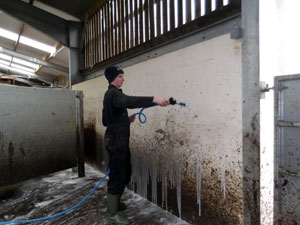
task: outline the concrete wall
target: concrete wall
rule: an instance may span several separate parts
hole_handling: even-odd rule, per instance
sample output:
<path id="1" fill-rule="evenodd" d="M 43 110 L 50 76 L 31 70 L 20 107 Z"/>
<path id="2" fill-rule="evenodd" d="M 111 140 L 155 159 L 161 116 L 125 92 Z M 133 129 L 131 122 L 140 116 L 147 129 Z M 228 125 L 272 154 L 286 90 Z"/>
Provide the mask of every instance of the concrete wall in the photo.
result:
<path id="1" fill-rule="evenodd" d="M 124 68 L 125 74 L 124 93 L 131 95 L 150 95 L 173 97 L 188 104 L 186 108 L 178 106 L 156 107 L 145 110 L 148 121 L 143 126 L 136 121 L 132 126 L 131 133 L 131 145 L 133 169 L 132 187 L 139 193 L 149 198 L 193 224 L 242 224 L 242 110 L 241 45 L 240 41 L 230 39 L 229 33 L 218 37 L 186 47 L 176 51 Z M 97 149 L 97 156 L 101 161 L 102 153 L 102 145 L 101 141 L 105 130 L 101 123 L 101 116 L 103 95 L 107 88 L 107 80 L 103 76 L 72 86 L 77 90 L 83 90 L 85 96 L 84 101 L 85 123 L 86 130 L 93 129 L 95 133 L 91 139 L 96 143 L 90 149 Z M 148 171 L 150 171 L 150 185 L 147 185 Z M 198 209 L 197 201 L 202 206 Z M 131 114 L 138 110 L 130 110 Z"/>

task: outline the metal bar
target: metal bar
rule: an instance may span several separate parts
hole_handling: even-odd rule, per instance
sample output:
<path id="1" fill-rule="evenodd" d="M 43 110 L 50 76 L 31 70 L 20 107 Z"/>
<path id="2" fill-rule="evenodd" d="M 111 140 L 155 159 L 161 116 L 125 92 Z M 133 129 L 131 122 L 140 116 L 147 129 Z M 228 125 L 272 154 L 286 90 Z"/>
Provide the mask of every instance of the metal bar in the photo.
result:
<path id="1" fill-rule="evenodd" d="M 2 53 L 15 57 L 26 60 L 27 61 L 43 65 L 43 66 L 47 67 L 56 71 L 62 72 L 66 74 L 70 73 L 68 68 L 57 64 L 51 63 L 50 63 L 46 61 L 22 54 L 2 47 L 0 47 L 0 53 Z"/>
<path id="2" fill-rule="evenodd" d="M 279 166 L 279 173 L 285 173 L 290 175 L 299 176 L 300 178 L 300 171 L 291 170 L 288 168 L 282 167 L 284 166 Z"/>
<path id="3" fill-rule="evenodd" d="M 157 35 L 158 37 L 161 33 L 161 0 L 156 0 L 156 19 L 157 25 L 156 23 L 157 27 Z"/>
<path id="4" fill-rule="evenodd" d="M 178 6 L 177 10 L 178 20 L 178 27 L 182 25 L 183 23 L 183 3 L 182 1 L 184 0 L 178 0 Z"/>
<path id="5" fill-rule="evenodd" d="M 140 0 L 139 3 L 139 17 L 140 33 L 140 43 L 141 45 L 144 41 L 143 42 L 144 38 L 143 40 L 144 35 L 144 31 L 143 22 L 144 24 L 143 20 L 144 22 L 143 17 L 143 0 Z"/>
<path id="6" fill-rule="evenodd" d="M 134 19 L 134 15 L 133 2 L 135 1 L 131 0 L 130 1 L 130 22 L 131 20 L 130 27 L 130 47 L 131 49 L 134 45 L 134 22 L 132 21 L 134 21 L 133 17 Z"/>
<path id="7" fill-rule="evenodd" d="M 199 18 L 201 15 L 201 1 L 199 0 L 195 0 L 195 12 L 196 18 Z"/>
<path id="8" fill-rule="evenodd" d="M 163 21 L 163 33 L 167 33 L 168 29 L 168 2 L 167 0 L 163 0 L 163 19 L 162 17 Z"/>
<path id="9" fill-rule="evenodd" d="M 126 27 L 125 36 L 125 44 L 126 44 L 125 48 L 126 50 L 129 49 L 129 17 L 128 10 L 129 8 L 128 3 L 129 2 L 125 1 L 125 23 Z"/>
<path id="10" fill-rule="evenodd" d="M 207 14 L 211 12 L 211 0 L 205 0 L 205 14 Z"/>
<path id="11" fill-rule="evenodd" d="M 147 42 L 149 39 L 149 0 L 145 0 L 144 6 L 145 18 L 145 41 Z"/>
<path id="12" fill-rule="evenodd" d="M 172 1 L 170 1 L 170 10 L 169 8 L 170 16 L 170 28 L 172 31 L 175 27 L 175 7 L 174 0 Z"/>
<path id="13" fill-rule="evenodd" d="M 277 120 L 277 126 L 282 127 L 300 127 L 300 121 L 289 121 Z"/>
<path id="14" fill-rule="evenodd" d="M 154 0 L 149 0 L 149 8 L 150 18 L 149 16 L 150 20 L 150 37 L 151 39 L 155 37 L 155 31 L 154 24 L 155 26 L 154 15 Z"/>
<path id="15" fill-rule="evenodd" d="M 134 5 L 135 3 L 134 7 L 135 23 L 135 45 L 136 47 L 139 43 L 139 33 L 138 26 L 139 28 L 138 24 L 139 26 L 138 13 L 138 0 L 134 0 Z"/>
<path id="16" fill-rule="evenodd" d="M 191 0 L 186 0 L 186 23 L 190 22 L 191 20 Z"/>

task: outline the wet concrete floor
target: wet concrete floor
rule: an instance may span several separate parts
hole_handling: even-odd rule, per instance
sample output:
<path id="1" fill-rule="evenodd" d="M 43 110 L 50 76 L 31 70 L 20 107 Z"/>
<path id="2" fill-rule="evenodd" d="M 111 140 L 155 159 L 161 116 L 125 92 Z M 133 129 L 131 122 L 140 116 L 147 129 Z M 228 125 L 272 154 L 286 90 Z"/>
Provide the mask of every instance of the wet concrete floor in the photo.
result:
<path id="1" fill-rule="evenodd" d="M 9 196 L 0 198 L 0 222 L 15 220 L 23 220 L 47 217 L 61 212 L 74 206 L 86 196 L 94 187 L 104 175 L 86 165 L 86 177 L 82 178 L 78 178 L 76 173 L 70 169 L 31 180 L 23 184 Z M 59 225 L 79 225 L 83 224 L 90 225 L 110 225 L 105 219 L 106 211 L 106 184 L 107 180 L 105 180 L 92 196 L 77 208 L 71 211 L 66 214 L 52 219 L 29 223 L 31 224 L 48 225 L 52 224 Z M 122 198 L 123 202 L 127 204 L 128 208 L 124 211 L 121 214 L 129 219 L 132 225 L 188 225 L 188 223 L 180 219 L 143 198 L 128 190 L 126 190 Z"/>

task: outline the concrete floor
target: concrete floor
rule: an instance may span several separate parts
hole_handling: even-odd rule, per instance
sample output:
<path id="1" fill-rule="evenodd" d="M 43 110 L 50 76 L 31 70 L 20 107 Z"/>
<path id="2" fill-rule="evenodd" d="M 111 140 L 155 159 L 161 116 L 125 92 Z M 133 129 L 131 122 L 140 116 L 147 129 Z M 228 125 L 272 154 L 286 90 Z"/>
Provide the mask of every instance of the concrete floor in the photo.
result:
<path id="1" fill-rule="evenodd" d="M 74 206 L 88 194 L 104 175 L 86 165 L 86 177 L 82 178 L 78 178 L 76 173 L 72 172 L 71 169 L 48 175 L 37 179 L 33 179 L 23 184 L 9 196 L 4 199 L 0 199 L 0 222 L 14 220 L 24 220 L 50 216 L 68 209 Z M 92 196 L 85 201 L 82 205 L 64 215 L 52 219 L 32 223 L 32 224 L 47 225 L 51 224 L 60 225 L 77 225 L 81 224 L 90 225 L 106 225 L 111 224 L 105 221 L 106 207 L 106 184 L 107 180 L 105 180 Z M 130 191 L 126 190 L 122 199 L 128 206 L 128 209 L 120 213 L 130 219 L 131 225 L 188 225 L 188 223 L 180 219 L 143 198 Z"/>

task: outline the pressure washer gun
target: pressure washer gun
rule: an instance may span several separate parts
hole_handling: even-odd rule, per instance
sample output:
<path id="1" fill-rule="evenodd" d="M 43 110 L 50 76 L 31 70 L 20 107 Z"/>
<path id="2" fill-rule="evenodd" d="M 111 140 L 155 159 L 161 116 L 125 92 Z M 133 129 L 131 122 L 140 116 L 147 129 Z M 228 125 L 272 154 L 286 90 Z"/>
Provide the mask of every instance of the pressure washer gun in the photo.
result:
<path id="1" fill-rule="evenodd" d="M 140 112 L 134 114 L 135 116 L 138 115 L 139 122 L 142 124 L 146 123 L 147 119 L 146 115 L 142 112 L 147 108 L 149 107 L 145 107 L 143 108 L 139 111 Z M 176 104 L 181 106 L 186 107 L 186 103 L 182 102 L 177 102 L 176 99 L 175 100 L 172 96 L 171 98 L 170 96 L 169 101 L 171 105 L 175 105 Z M 156 106 L 157 106 L 157 104 L 153 105 Z"/>
<path id="2" fill-rule="evenodd" d="M 177 104 L 181 106 L 186 107 L 186 103 L 182 102 L 177 102 L 176 99 L 175 99 L 172 97 L 170 97 L 169 100 L 170 104 L 173 105 Z"/>

